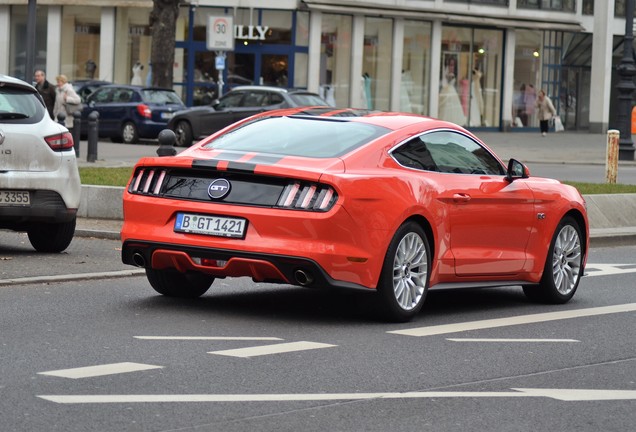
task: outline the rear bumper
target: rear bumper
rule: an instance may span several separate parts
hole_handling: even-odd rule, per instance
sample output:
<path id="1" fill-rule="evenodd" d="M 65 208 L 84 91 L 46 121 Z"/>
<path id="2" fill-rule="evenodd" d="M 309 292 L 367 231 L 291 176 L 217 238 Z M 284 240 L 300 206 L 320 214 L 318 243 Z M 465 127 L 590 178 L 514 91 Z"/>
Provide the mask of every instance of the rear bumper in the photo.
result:
<path id="1" fill-rule="evenodd" d="M 122 259 L 123 263 L 140 267 L 149 267 L 155 269 L 165 269 L 172 268 L 184 273 L 194 271 L 208 274 L 219 278 L 248 276 L 257 282 L 263 282 L 284 283 L 301 286 L 327 288 L 369 289 L 361 285 L 349 282 L 336 280 L 330 277 L 322 267 L 311 259 L 293 256 L 256 253 L 180 245 L 131 240 L 124 241 L 122 249 Z"/>
<path id="2" fill-rule="evenodd" d="M 55 223 L 69 222 L 75 218 L 77 213 L 77 208 L 67 208 L 61 196 L 56 191 L 31 191 L 31 206 L 0 206 L 0 228 L 6 228 L 20 230 L 25 225 L 32 222 Z"/>

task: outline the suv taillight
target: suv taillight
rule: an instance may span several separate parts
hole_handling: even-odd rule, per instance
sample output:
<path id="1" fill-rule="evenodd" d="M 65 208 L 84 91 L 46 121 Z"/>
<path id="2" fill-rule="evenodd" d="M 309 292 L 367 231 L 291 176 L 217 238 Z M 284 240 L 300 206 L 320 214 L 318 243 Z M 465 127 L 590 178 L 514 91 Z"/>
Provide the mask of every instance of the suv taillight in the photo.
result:
<path id="1" fill-rule="evenodd" d="M 143 104 L 139 104 L 138 106 L 137 104 L 137 110 L 139 114 L 143 117 L 148 118 L 150 119 L 152 115 L 152 111 L 151 110 L 147 105 Z"/>
<path id="2" fill-rule="evenodd" d="M 65 132 L 65 133 L 49 136 L 44 138 L 47 143 L 52 150 L 57 151 L 62 151 L 74 148 L 74 143 L 73 138 L 70 132 Z"/>

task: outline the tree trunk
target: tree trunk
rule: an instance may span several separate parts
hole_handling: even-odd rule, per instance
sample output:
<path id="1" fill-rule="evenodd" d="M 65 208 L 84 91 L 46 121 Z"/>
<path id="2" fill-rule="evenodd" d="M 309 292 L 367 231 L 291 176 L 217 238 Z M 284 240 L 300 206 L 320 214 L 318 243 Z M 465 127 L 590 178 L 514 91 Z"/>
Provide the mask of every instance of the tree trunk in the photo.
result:
<path id="1" fill-rule="evenodd" d="M 175 51 L 176 21 L 178 17 L 180 0 L 153 0 L 153 9 L 150 15 L 150 23 L 152 40 L 151 49 L 151 60 L 152 86 L 167 88 L 172 88 L 173 84 L 173 70 Z"/>

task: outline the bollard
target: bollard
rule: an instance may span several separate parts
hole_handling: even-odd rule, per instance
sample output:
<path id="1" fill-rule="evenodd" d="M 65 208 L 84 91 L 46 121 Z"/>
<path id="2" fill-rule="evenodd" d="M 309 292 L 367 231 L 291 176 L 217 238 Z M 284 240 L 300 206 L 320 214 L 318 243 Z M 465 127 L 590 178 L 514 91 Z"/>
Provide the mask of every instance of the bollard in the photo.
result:
<path id="1" fill-rule="evenodd" d="M 66 115 L 67 114 L 62 111 L 57 114 L 57 122 L 63 126 L 65 126 Z"/>
<path id="2" fill-rule="evenodd" d="M 167 156 L 173 156 L 177 154 L 177 152 L 174 146 L 176 142 L 176 135 L 171 129 L 165 129 L 160 132 L 158 136 L 159 146 L 156 152 L 160 157 Z"/>
<path id="3" fill-rule="evenodd" d="M 76 157 L 80 157 L 80 148 L 81 126 L 81 112 L 76 110 L 73 114 L 74 120 L 72 131 L 72 134 L 74 142 L 74 146 Z"/>
<path id="4" fill-rule="evenodd" d="M 611 184 L 615 184 L 617 180 L 618 162 L 619 146 L 619 142 L 620 134 L 619 130 L 612 129 L 607 132 L 606 166 L 606 182 Z"/>
<path id="5" fill-rule="evenodd" d="M 87 158 L 87 162 L 95 162 L 97 159 L 98 130 L 99 117 L 99 113 L 96 111 L 92 111 L 88 116 L 88 143 Z"/>

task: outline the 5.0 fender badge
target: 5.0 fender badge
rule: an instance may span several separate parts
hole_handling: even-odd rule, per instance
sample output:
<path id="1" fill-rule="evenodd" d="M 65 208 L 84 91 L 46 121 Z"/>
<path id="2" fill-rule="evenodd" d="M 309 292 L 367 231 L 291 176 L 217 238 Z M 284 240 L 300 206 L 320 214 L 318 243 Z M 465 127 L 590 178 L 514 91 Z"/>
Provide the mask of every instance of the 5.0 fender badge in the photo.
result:
<path id="1" fill-rule="evenodd" d="M 222 178 L 213 180 L 208 187 L 208 195 L 213 199 L 220 199 L 226 196 L 230 192 L 231 186 L 228 180 Z"/>

